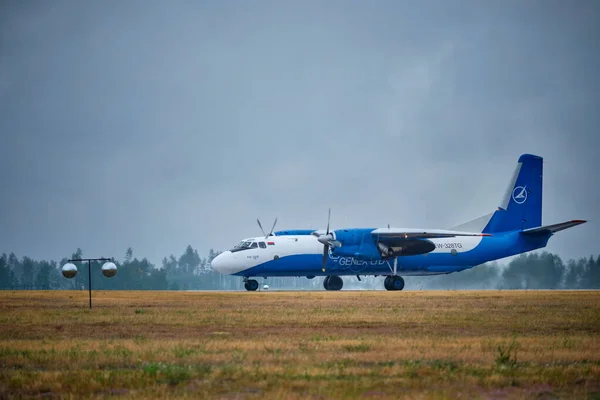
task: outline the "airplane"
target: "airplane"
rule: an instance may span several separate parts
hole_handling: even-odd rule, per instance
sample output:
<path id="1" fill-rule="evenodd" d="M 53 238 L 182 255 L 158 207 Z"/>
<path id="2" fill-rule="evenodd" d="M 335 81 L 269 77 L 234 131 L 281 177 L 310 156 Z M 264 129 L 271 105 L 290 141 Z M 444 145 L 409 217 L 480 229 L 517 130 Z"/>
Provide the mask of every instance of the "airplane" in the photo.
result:
<path id="1" fill-rule="evenodd" d="M 342 276 L 356 276 L 360 282 L 360 275 L 386 276 L 383 286 L 389 291 L 400 291 L 406 284 L 401 276 L 417 276 L 446 274 L 465 270 L 487 262 L 543 248 L 556 232 L 587 222 L 583 220 L 573 220 L 555 224 L 542 226 L 542 200 L 543 158 L 532 154 L 524 154 L 519 157 L 515 171 L 499 207 L 490 213 L 449 230 L 433 229 L 377 228 L 354 228 L 330 230 L 330 208 L 326 230 L 296 229 L 273 232 L 278 218 L 266 235 L 258 218 L 258 224 L 264 236 L 247 238 L 231 249 L 220 254 L 211 261 L 212 268 L 220 273 L 242 277 L 247 291 L 257 291 L 259 284 L 253 277 L 268 277 L 305 276 L 310 279 L 319 276 L 326 276 L 323 283 L 325 290 L 340 290 L 343 286 Z"/>

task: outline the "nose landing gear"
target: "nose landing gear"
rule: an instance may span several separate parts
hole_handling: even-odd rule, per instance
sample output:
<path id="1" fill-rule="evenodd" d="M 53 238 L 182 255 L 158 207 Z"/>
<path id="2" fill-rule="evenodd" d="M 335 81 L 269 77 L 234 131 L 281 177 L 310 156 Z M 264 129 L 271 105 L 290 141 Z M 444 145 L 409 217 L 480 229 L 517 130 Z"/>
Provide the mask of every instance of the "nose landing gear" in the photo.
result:
<path id="1" fill-rule="evenodd" d="M 257 281 L 252 279 L 249 279 L 245 278 L 244 281 L 244 286 L 247 291 L 255 291 L 257 290 L 259 285 Z"/>

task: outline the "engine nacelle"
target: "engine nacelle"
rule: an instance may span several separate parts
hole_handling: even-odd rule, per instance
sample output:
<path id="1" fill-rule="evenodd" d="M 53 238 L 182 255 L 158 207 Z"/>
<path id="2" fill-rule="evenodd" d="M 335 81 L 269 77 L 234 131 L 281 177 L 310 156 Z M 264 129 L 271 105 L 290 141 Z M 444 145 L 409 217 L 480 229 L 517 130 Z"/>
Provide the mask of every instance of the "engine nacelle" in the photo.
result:
<path id="1" fill-rule="evenodd" d="M 333 237 L 336 241 L 340 242 L 342 247 L 348 247 L 360 245 L 363 240 L 364 232 L 371 232 L 360 229 L 343 229 L 341 230 L 336 230 L 332 232 Z"/>
<path id="2" fill-rule="evenodd" d="M 331 252 L 333 256 L 348 257 L 352 257 L 358 260 L 364 261 L 368 261 L 381 260 L 382 258 L 380 254 L 376 251 L 374 245 L 369 248 L 366 246 L 352 246 L 351 250 L 347 247 L 342 250 L 338 248 Z"/>
<path id="3" fill-rule="evenodd" d="M 344 247 L 336 248 L 332 248 L 331 253 L 333 256 L 340 257 L 353 257 L 356 255 L 355 254 L 359 253 L 359 246 L 342 246 Z"/>
<path id="4" fill-rule="evenodd" d="M 334 239 L 341 244 L 341 247 L 332 247 L 332 256 L 353 257 L 360 260 L 370 261 L 383 259 L 374 242 L 371 233 L 372 229 L 344 229 L 332 231 Z"/>
<path id="5" fill-rule="evenodd" d="M 386 245 L 380 242 L 378 242 L 377 245 L 382 257 L 392 257 L 394 253 L 394 252 L 393 248 Z"/>

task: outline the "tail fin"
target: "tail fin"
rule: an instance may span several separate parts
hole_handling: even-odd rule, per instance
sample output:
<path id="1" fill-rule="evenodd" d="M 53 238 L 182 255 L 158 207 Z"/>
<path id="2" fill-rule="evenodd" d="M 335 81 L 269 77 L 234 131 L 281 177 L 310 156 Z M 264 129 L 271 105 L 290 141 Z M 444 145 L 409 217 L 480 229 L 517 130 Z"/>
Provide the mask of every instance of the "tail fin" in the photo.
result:
<path id="1" fill-rule="evenodd" d="M 488 223 L 483 230 L 483 233 L 493 233 L 528 229 L 541 226 L 542 222 L 542 192 L 543 170 L 543 158 L 541 157 L 529 154 L 523 154 L 518 161 L 517 166 L 506 192 L 500 207 L 494 212 Z"/>

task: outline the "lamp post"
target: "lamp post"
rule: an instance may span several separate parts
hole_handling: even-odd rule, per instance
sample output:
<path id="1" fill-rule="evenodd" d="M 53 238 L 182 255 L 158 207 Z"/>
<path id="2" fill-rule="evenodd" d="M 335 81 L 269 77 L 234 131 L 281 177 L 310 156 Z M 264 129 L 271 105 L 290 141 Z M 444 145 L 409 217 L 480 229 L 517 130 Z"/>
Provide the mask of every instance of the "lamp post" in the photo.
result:
<path id="1" fill-rule="evenodd" d="M 87 261 L 88 265 L 88 278 L 89 300 L 89 304 L 90 310 L 92 307 L 92 289 L 91 266 L 91 261 L 106 261 L 102 267 L 102 271 L 103 275 L 109 278 L 114 276 L 117 272 L 117 268 L 114 262 L 114 258 L 86 258 L 82 259 L 70 259 L 67 264 L 62 267 L 62 273 L 65 278 L 72 278 L 76 276 L 77 272 L 77 266 L 72 262 L 83 262 Z"/>

